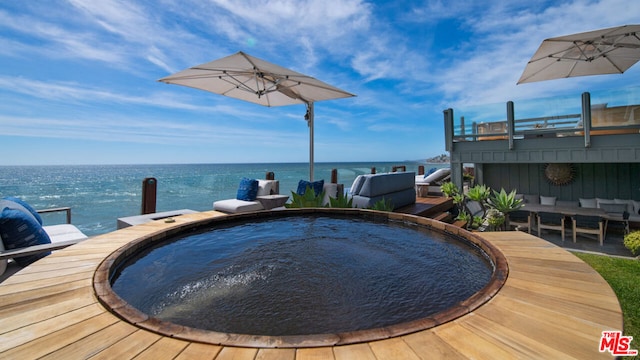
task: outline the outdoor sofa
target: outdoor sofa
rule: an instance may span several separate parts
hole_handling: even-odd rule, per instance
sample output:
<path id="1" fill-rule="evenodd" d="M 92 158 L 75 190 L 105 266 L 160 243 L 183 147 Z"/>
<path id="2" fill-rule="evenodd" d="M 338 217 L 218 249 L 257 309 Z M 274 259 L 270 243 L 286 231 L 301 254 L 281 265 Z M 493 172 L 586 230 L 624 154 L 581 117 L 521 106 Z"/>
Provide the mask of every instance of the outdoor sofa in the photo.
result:
<path id="1" fill-rule="evenodd" d="M 274 180 L 252 179 L 242 178 L 235 199 L 230 199 L 220 200 L 213 202 L 213 209 L 219 211 L 227 213 L 238 213 L 255 211 L 266 210 L 281 206 L 286 202 L 288 196 L 279 194 L 279 180 Z"/>
<path id="2" fill-rule="evenodd" d="M 353 206 L 359 208 L 369 208 L 382 199 L 391 203 L 395 209 L 416 203 L 415 176 L 415 172 L 393 172 L 391 173 L 369 174 L 357 176 L 347 194 L 352 198 Z"/>

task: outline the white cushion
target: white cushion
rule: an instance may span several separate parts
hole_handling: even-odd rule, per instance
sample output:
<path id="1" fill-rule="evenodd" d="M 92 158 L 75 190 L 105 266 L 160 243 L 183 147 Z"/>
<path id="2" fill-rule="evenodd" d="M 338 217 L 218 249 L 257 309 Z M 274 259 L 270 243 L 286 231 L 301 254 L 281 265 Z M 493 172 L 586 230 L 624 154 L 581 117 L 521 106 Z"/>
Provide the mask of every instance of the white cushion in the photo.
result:
<path id="1" fill-rule="evenodd" d="M 554 197 L 540 196 L 540 205 L 546 205 L 555 206 L 556 204 L 556 197 Z"/>
<path id="2" fill-rule="evenodd" d="M 608 199 L 596 198 L 597 206 L 599 208 L 601 208 L 601 204 L 615 204 L 615 201 L 612 199 Z"/>
<path id="3" fill-rule="evenodd" d="M 626 200 L 618 199 L 614 199 L 614 202 L 617 204 L 623 204 L 627 205 L 627 212 L 629 212 L 631 214 L 635 213 L 634 212 L 634 205 L 632 200 Z"/>
<path id="4" fill-rule="evenodd" d="M 625 204 L 606 203 L 602 203 L 599 207 L 607 213 L 615 213 L 620 214 L 624 213 L 627 209 L 627 205 Z"/>
<path id="5" fill-rule="evenodd" d="M 595 198 L 591 199 L 587 199 L 579 198 L 580 207 L 587 208 L 597 208 L 597 202 Z"/>
<path id="6" fill-rule="evenodd" d="M 225 200 L 221 200 L 213 202 L 213 209 L 219 211 L 229 213 L 235 213 L 255 211 L 263 210 L 264 209 L 262 205 L 259 201 L 247 201 L 235 199 L 229 199 Z"/>
<path id="7" fill-rule="evenodd" d="M 270 180 L 263 180 L 259 179 L 258 182 L 258 189 L 257 196 L 263 196 L 270 195 L 272 190 L 272 181 Z"/>
<path id="8" fill-rule="evenodd" d="M 79 229 L 73 225 L 69 224 L 60 224 L 56 225 L 44 226 L 43 228 L 50 238 L 52 243 L 62 242 L 66 241 L 81 240 L 89 238 L 83 233 Z"/>
<path id="9" fill-rule="evenodd" d="M 323 205 L 327 205 L 330 204 L 330 198 L 337 198 L 338 194 L 337 195 L 338 189 L 338 184 L 332 183 L 324 183 L 323 188 L 323 190 L 325 193 L 323 200 Z"/>

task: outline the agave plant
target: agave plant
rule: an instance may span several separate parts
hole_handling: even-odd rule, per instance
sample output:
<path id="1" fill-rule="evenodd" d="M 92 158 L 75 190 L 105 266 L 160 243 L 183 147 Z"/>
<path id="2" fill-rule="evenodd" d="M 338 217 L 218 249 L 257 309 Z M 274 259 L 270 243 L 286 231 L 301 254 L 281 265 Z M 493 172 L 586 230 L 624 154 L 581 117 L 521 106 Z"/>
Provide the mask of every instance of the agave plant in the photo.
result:
<path id="1" fill-rule="evenodd" d="M 323 207 L 323 201 L 325 193 L 324 191 L 317 195 L 311 187 L 307 187 L 303 195 L 298 194 L 292 191 L 292 199 L 291 203 L 285 204 L 285 208 L 302 208 L 319 207 Z"/>
<path id="2" fill-rule="evenodd" d="M 330 197 L 329 200 L 331 209 L 332 208 L 352 208 L 353 206 L 352 201 L 353 201 L 352 197 L 347 196 L 343 195 L 344 196 L 339 196 L 336 198 Z"/>
<path id="3" fill-rule="evenodd" d="M 441 185 L 440 189 L 443 194 L 447 197 L 453 197 L 458 194 L 459 194 L 459 190 L 456 185 L 452 182 L 446 182 Z"/>
<path id="4" fill-rule="evenodd" d="M 473 187 L 471 187 L 466 195 L 469 199 L 480 202 L 482 204 L 490 197 L 491 193 L 491 189 L 485 185 L 476 185 Z"/>
<path id="5" fill-rule="evenodd" d="M 505 189 L 501 189 L 500 193 L 494 190 L 492 195 L 487 201 L 488 205 L 492 208 L 497 210 L 506 215 L 508 213 L 520 209 L 523 205 L 523 199 L 516 199 L 516 190 L 511 191 L 510 193 L 506 193 Z"/>

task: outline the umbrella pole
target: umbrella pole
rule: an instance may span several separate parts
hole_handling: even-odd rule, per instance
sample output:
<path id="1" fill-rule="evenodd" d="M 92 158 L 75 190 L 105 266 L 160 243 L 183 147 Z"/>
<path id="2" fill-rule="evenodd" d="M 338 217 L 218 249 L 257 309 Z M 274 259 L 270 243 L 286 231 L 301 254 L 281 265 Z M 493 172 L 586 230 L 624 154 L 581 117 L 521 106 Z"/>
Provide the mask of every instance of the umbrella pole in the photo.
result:
<path id="1" fill-rule="evenodd" d="M 307 102 L 307 108 L 309 132 L 309 178 L 312 183 L 314 179 L 314 102 Z"/>

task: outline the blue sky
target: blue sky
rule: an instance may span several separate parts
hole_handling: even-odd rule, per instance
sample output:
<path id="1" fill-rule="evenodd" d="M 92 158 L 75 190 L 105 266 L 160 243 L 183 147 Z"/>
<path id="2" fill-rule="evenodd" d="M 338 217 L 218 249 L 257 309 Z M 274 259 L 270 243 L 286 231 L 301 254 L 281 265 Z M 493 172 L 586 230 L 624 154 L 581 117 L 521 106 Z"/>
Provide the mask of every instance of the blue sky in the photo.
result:
<path id="1" fill-rule="evenodd" d="M 462 0 L 414 1 L 309 0 L 303 1 L 160 0 L 156 1 L 74 0 L 0 1 L 0 143 L 3 148 L 0 165 L 308 162 L 308 129 L 304 120 L 305 105 L 269 108 L 189 88 L 156 82 L 169 74 L 240 51 L 314 77 L 358 96 L 315 103 L 315 162 L 360 161 L 396 161 L 422 159 L 444 153 L 443 109 L 569 94 L 637 85 L 640 79 L 640 64 L 621 75 L 594 76 L 515 85 L 525 66 L 544 38 L 640 22 L 640 2 L 624 0 L 525 1 L 517 0 L 487 1 Z"/>

